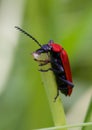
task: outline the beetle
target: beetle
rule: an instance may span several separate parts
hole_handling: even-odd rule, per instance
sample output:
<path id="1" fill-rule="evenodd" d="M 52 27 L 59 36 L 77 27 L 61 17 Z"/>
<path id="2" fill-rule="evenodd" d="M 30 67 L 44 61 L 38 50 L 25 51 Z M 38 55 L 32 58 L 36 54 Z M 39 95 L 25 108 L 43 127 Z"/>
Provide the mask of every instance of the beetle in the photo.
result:
<path id="1" fill-rule="evenodd" d="M 25 31 L 19 27 L 17 26 L 14 27 L 16 28 L 21 31 L 21 32 L 25 34 L 37 43 L 40 48 L 36 50 L 36 51 L 32 53 L 35 58 L 35 60 L 40 62 L 40 66 L 43 66 L 49 63 L 51 63 L 51 68 L 45 69 L 47 70 L 42 69 L 38 70 L 42 72 L 53 71 L 53 73 L 54 73 L 57 85 L 57 95 L 55 97 L 55 101 L 59 95 L 59 89 L 64 95 L 69 96 L 70 96 L 72 92 L 72 90 L 74 86 L 72 80 L 72 76 L 69 60 L 67 53 L 62 46 L 56 43 L 55 44 L 53 40 L 50 40 L 47 44 L 41 45 L 33 36 L 29 34 Z M 49 58 L 48 59 L 42 60 L 37 59 L 38 56 L 42 54 L 42 53 L 46 53 L 47 54 Z"/>

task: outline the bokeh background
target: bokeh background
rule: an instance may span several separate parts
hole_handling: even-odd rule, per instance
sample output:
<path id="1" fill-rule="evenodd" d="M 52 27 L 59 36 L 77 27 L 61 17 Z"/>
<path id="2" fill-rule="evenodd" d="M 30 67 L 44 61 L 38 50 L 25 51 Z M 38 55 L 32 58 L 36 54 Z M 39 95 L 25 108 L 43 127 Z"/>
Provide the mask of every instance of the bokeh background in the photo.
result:
<path id="1" fill-rule="evenodd" d="M 37 63 L 33 61 L 33 57 L 29 54 L 39 47 L 30 39 L 16 30 L 13 26 L 20 26 L 25 30 L 30 33 L 35 37 L 43 44 L 47 43 L 51 38 L 57 43 L 61 44 L 66 49 L 69 56 L 70 61 L 72 70 L 73 79 L 75 86 L 71 97 L 66 97 L 61 94 L 62 99 L 64 106 L 67 122 L 69 124 L 92 121 L 92 103 L 91 99 L 92 93 L 92 0 L 46 0 L 0 0 L 0 130 L 30 130 L 35 128 L 39 128 L 50 127 L 54 125 L 50 110 L 48 101 L 42 81 L 40 72 L 38 72 L 38 67 Z M 91 130 L 92 127 L 86 127 L 82 130 Z"/>

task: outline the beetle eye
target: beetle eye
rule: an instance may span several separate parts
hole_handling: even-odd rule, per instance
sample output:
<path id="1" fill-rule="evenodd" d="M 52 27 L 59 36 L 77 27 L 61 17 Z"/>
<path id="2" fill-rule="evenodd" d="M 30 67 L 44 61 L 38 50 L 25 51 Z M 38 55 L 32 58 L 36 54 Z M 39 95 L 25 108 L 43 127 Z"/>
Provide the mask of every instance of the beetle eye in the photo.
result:
<path id="1" fill-rule="evenodd" d="M 51 39 L 48 43 L 49 45 L 54 43 L 53 39 L 52 41 Z"/>

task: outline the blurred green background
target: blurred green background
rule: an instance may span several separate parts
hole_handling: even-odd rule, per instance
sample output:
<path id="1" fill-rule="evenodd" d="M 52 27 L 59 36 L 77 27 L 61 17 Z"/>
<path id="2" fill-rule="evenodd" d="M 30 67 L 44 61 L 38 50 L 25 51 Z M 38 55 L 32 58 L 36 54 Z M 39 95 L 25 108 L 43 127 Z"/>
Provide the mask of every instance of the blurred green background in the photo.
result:
<path id="1" fill-rule="evenodd" d="M 91 111 L 92 104 L 91 100 L 92 92 L 92 35 L 92 0 L 46 0 L 15 0 L 17 1 L 11 0 L 1 0 L 0 3 L 0 130 L 30 130 L 36 128 L 40 128 L 49 127 L 54 125 L 50 110 L 49 105 L 41 77 L 37 63 L 33 61 L 33 57 L 29 54 L 34 51 L 39 47 L 31 40 L 27 37 L 16 30 L 13 26 L 19 26 L 37 38 L 39 42 L 43 44 L 47 43 L 51 38 L 57 43 L 61 44 L 67 51 L 70 60 L 72 71 L 73 79 L 75 86 L 71 97 L 66 97 L 61 94 L 68 124 L 78 123 L 84 121 L 92 121 L 92 109 Z M 86 129 L 91 130 L 92 126 Z"/>

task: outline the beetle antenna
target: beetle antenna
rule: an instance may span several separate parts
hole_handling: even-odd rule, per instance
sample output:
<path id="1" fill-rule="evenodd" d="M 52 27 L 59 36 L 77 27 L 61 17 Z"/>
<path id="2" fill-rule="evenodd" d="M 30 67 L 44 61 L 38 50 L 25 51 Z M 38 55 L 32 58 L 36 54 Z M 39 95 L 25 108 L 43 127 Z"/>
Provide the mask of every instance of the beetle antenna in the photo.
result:
<path id="1" fill-rule="evenodd" d="M 33 40 L 41 47 L 43 46 L 31 35 L 19 27 L 17 26 L 14 27 L 29 37 Z"/>

